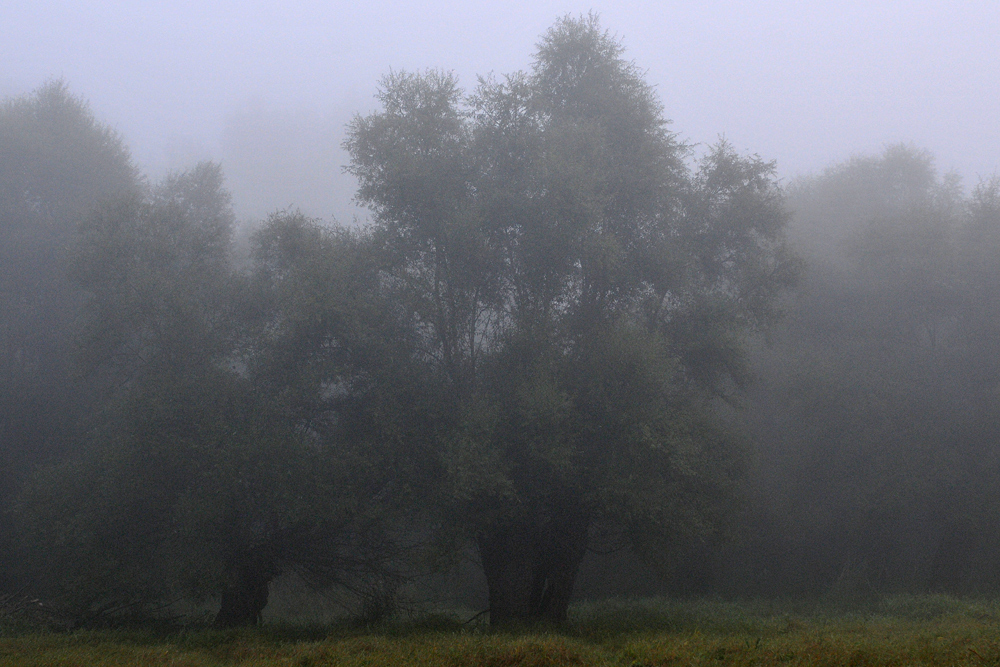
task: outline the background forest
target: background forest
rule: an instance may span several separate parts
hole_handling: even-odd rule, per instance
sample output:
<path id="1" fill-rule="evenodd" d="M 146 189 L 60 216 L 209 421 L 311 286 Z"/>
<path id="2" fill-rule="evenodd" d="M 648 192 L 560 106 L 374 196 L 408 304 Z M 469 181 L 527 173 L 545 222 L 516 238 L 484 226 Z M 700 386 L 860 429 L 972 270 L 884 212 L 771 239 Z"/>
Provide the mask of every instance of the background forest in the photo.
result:
<path id="1" fill-rule="evenodd" d="M 656 93 L 593 17 L 563 19 L 541 38 L 531 71 L 483 80 L 467 95 L 449 73 L 392 73 L 381 82 L 378 111 L 354 118 L 345 144 L 370 224 L 338 227 L 286 209 L 247 229 L 237 226 L 221 165 L 204 162 L 152 184 L 133 164 L 127 145 L 59 81 L 2 104 L 0 118 L 0 595 L 38 599 L 75 624 L 176 612 L 181 604 L 204 604 L 220 626 L 256 623 L 275 581 L 294 579 L 315 591 L 348 591 L 373 619 L 391 612 L 408 596 L 489 608 L 493 624 L 563 620 L 574 597 L 654 594 L 861 599 L 901 592 L 1000 593 L 997 450 L 1000 364 L 1000 179 L 983 180 L 967 189 L 955 175 L 938 175 L 931 155 L 900 144 L 782 184 L 773 164 L 727 146 L 686 147 L 671 133 Z"/>

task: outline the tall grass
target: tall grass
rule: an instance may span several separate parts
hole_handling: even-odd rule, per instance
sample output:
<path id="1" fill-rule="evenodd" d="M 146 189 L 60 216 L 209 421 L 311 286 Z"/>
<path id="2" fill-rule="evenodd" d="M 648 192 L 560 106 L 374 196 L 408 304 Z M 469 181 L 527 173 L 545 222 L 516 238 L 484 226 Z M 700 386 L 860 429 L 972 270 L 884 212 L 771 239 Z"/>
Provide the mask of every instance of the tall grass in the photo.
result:
<path id="1" fill-rule="evenodd" d="M 317 626 L 269 624 L 248 630 L 218 631 L 203 627 L 157 628 L 59 633 L 18 628 L 0 637 L 0 665 L 163 665 L 196 667 L 221 665 L 286 666 L 333 665 L 479 665 L 490 666 L 609 665 L 634 667 L 660 665 L 1000 665 L 1000 606 L 994 601 L 957 599 L 944 596 L 900 596 L 846 610 L 820 602 L 786 601 L 731 602 L 712 600 L 680 601 L 664 599 L 622 600 L 577 604 L 567 625 L 521 632 L 494 632 L 481 622 L 465 623 L 461 617 L 441 614 L 371 626 L 347 622 Z"/>

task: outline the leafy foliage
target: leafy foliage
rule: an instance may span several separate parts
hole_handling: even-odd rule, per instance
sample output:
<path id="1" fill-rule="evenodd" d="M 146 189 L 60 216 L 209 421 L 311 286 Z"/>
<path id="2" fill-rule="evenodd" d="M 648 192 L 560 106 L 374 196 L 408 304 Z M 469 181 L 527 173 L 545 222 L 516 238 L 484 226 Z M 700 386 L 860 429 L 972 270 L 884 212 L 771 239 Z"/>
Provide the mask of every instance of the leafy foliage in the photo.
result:
<path id="1" fill-rule="evenodd" d="M 276 374 L 257 382 L 259 369 L 272 369 L 281 346 L 274 340 L 283 322 L 257 281 L 235 274 L 229 260 L 232 213 L 218 165 L 206 164 L 168 178 L 144 197 L 130 196 L 107 202 L 89 217 L 76 259 L 75 274 L 90 293 L 82 350 L 88 367 L 107 386 L 103 412 L 93 426 L 87 451 L 36 478 L 22 501 L 23 546 L 34 577 L 83 621 L 122 610 L 149 610 L 183 596 L 222 597 L 219 624 L 253 623 L 266 603 L 268 582 L 283 571 L 293 571 L 317 584 L 344 583 L 385 558 L 381 535 L 369 529 L 375 518 L 364 504 L 366 476 L 355 465 L 360 448 L 339 451 L 303 416 Z M 260 244 L 261 267 L 279 254 L 264 240 Z M 271 276 L 270 289 L 286 288 L 291 279 Z M 311 302 L 308 318 L 317 317 L 317 303 Z M 241 311 L 243 300 L 256 307 Z M 269 268 L 280 273 L 280 261 Z"/>
<path id="2" fill-rule="evenodd" d="M 988 554 L 995 550 L 992 482 L 998 471 L 994 448 L 994 337 L 991 312 L 996 276 L 991 240 L 996 222 L 996 183 L 982 182 L 967 200 L 954 177 L 937 177 L 930 156 L 906 146 L 891 146 L 880 156 L 855 159 L 794 186 L 791 200 L 798 213 L 790 231 L 810 263 L 806 279 L 788 309 L 788 317 L 770 350 L 762 350 L 758 360 L 763 380 L 754 397 L 762 446 L 757 482 L 765 528 L 753 549 L 802 554 L 800 559 L 773 558 L 765 586 L 797 592 L 824 592 L 850 596 L 914 590 L 992 591 L 998 580 Z"/>
<path id="3" fill-rule="evenodd" d="M 714 525 L 737 470 L 738 451 L 714 423 L 710 399 L 742 379 L 743 336 L 771 319 L 773 296 L 794 277 L 794 266 L 780 236 L 785 217 L 771 164 L 738 156 L 724 143 L 712 150 L 692 175 L 685 164 L 686 149 L 667 131 L 660 103 L 635 66 L 621 57 L 621 47 L 592 18 L 563 18 L 542 38 L 532 72 L 482 81 L 475 94 L 465 99 L 452 75 L 395 73 L 383 79 L 380 112 L 353 120 L 346 145 L 360 183 L 358 199 L 377 213 L 373 238 L 383 257 L 382 278 L 400 301 L 428 398 L 421 407 L 432 432 L 420 434 L 450 493 L 440 498 L 443 512 L 476 541 L 490 585 L 493 621 L 564 618 L 575 575 L 594 524 L 621 525 L 648 554 L 664 547 L 677 529 L 705 530 Z"/>
<path id="4" fill-rule="evenodd" d="M 73 355 L 75 324 L 84 295 L 67 273 L 70 250 L 78 238 L 77 227 L 82 216 L 98 201 L 121 192 L 135 192 L 140 179 L 126 145 L 110 128 L 98 122 L 83 101 L 71 94 L 63 81 L 52 81 L 28 96 L 0 101 L 0 329 L 0 589 L 13 585 L 8 511 L 21 483 L 34 466 L 59 459 L 79 444 L 79 422 L 93 406 L 93 389 L 74 372 Z"/>
<path id="5" fill-rule="evenodd" d="M 1000 267 L 1000 179 L 983 180 L 966 194 L 956 176 L 938 176 L 930 155 L 904 145 L 854 159 L 781 189 L 773 163 L 738 153 L 724 141 L 697 151 L 673 135 L 657 94 L 617 42 L 590 16 L 562 18 L 541 38 L 529 71 L 482 79 L 468 94 L 452 74 L 395 72 L 382 79 L 379 111 L 353 119 L 345 145 L 373 224 L 355 229 L 326 226 L 295 211 L 277 211 L 255 232 L 245 266 L 233 262 L 233 211 L 220 166 L 204 163 L 152 185 L 140 178 L 122 141 L 57 81 L 0 109 L 0 587 L 26 586 L 78 621 L 167 608 L 178 598 L 220 601 L 218 625 L 254 623 L 275 577 L 292 572 L 314 589 L 339 584 L 365 598 L 368 621 L 391 616 L 407 576 L 476 551 L 489 587 L 492 623 L 563 621 L 587 550 L 626 550 L 685 581 L 671 590 L 756 594 L 819 594 L 850 603 L 900 591 L 995 592 L 1000 583 L 996 560 Z M 913 605 L 914 616 L 937 608 L 930 598 Z"/>

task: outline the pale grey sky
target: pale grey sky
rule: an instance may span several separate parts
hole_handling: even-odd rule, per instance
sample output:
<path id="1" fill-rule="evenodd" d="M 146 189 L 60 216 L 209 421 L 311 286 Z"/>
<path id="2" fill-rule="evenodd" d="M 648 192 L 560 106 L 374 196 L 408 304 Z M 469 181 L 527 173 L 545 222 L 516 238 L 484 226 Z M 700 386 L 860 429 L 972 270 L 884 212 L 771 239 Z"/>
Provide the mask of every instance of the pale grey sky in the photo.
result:
<path id="1" fill-rule="evenodd" d="M 4 0 L 0 6 L 0 94 L 26 93 L 52 77 L 65 77 L 73 91 L 89 99 L 97 116 L 123 133 L 140 164 L 154 176 L 205 157 L 222 161 L 242 215 L 251 216 L 295 204 L 314 216 L 350 219 L 352 183 L 341 174 L 343 126 L 353 112 L 371 110 L 377 81 L 388 69 L 453 69 L 470 89 L 478 74 L 526 69 L 538 38 L 559 15 L 595 11 L 657 88 L 676 132 L 688 142 L 712 142 L 722 133 L 740 150 L 776 160 L 784 178 L 819 169 L 857 153 L 878 152 L 888 142 L 908 141 L 933 152 L 942 171 L 957 170 L 968 184 L 1000 170 L 1000 0 L 891 2 L 887 0 L 610 2 L 532 1 L 325 2 L 202 0 Z"/>

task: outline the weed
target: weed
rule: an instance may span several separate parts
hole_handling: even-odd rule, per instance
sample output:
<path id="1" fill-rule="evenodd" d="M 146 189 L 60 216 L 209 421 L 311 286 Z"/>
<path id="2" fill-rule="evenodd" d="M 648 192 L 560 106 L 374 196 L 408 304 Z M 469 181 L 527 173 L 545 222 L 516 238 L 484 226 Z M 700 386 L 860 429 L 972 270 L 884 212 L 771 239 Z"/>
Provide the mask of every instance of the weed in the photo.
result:
<path id="1" fill-rule="evenodd" d="M 459 618 L 442 615 L 383 623 L 365 628 L 349 623 L 308 627 L 274 624 L 248 629 L 223 631 L 193 626 L 169 633 L 160 628 L 65 632 L 39 631 L 0 638 L 0 666 L 33 664 L 92 665 L 188 665 L 195 667 L 222 665 L 286 666 L 355 665 L 530 667 L 574 666 L 733 665 L 965 665 L 1000 664 L 1000 617 L 996 603 L 934 596 L 892 597 L 853 611 L 837 614 L 827 607 L 802 603 L 645 600 L 623 600 L 576 606 L 569 624 L 543 631 L 493 632 L 464 625 Z"/>

